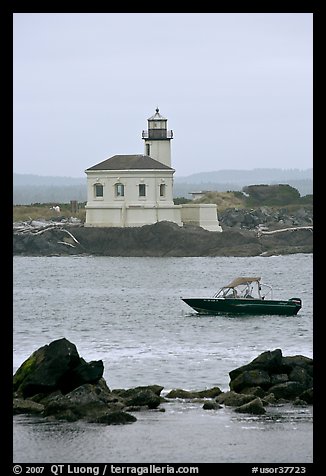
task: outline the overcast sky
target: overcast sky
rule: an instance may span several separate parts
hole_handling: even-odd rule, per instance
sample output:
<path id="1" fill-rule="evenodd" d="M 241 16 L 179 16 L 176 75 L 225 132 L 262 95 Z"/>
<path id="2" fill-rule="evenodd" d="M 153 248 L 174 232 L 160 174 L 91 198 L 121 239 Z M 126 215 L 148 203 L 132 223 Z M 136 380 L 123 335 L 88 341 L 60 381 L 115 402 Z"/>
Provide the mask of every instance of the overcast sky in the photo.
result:
<path id="1" fill-rule="evenodd" d="M 172 166 L 176 171 L 175 176 L 226 169 L 279 168 L 312 168 L 313 32 L 313 13 L 34 13 L 15 13 L 14 17 L 13 60 L 14 88 L 13 114 L 14 124 L 14 148 L 13 169 L 15 173 L 80 177 L 85 176 L 84 170 L 116 154 L 144 154 L 144 142 L 141 137 L 142 130 L 147 129 L 147 119 L 159 108 L 162 115 L 168 119 L 168 129 L 173 129 L 172 152 Z"/>

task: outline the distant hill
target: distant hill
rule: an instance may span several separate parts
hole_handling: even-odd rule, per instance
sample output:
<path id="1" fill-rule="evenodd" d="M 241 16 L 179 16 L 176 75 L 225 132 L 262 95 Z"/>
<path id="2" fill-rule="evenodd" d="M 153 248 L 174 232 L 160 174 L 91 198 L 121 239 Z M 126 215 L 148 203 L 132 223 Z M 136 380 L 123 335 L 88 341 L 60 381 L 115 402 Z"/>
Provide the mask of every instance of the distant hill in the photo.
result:
<path id="1" fill-rule="evenodd" d="M 221 192 L 228 191 L 241 191 L 244 186 L 260 184 L 288 184 L 297 189 L 301 196 L 313 194 L 313 168 L 303 170 L 295 169 L 258 168 L 249 170 L 223 170 L 193 174 L 185 177 L 175 177 L 174 184 L 174 196 L 190 198 L 188 195 L 196 191 L 217 191 Z"/>
<path id="2" fill-rule="evenodd" d="M 56 186 L 56 187 L 77 185 L 86 185 L 86 177 L 76 178 L 71 177 L 53 176 L 42 176 L 30 174 L 21 174 L 13 173 L 13 183 L 14 187 L 23 186 Z"/>
<path id="3" fill-rule="evenodd" d="M 79 202 L 85 202 L 87 198 L 86 178 L 78 178 L 54 176 L 42 176 L 27 174 L 17 174 L 13 173 L 13 205 L 26 205 L 34 203 L 70 203 L 71 200 L 76 200 Z"/>
<path id="4" fill-rule="evenodd" d="M 217 171 L 196 173 L 185 177 L 176 177 L 176 181 L 179 183 L 201 183 L 205 182 L 218 183 L 235 183 L 254 182 L 251 184 L 261 183 L 266 180 L 269 181 L 282 181 L 290 179 L 293 180 L 304 180 L 308 179 L 312 180 L 313 176 L 313 168 L 303 170 L 299 169 L 289 169 L 267 168 L 256 168 L 249 170 L 238 170 L 226 169 Z"/>
<path id="5" fill-rule="evenodd" d="M 191 192 L 200 191 L 241 191 L 244 186 L 259 184 L 288 184 L 297 189 L 302 197 L 313 193 L 313 176 L 312 169 L 303 170 L 295 169 L 255 169 L 251 170 L 224 170 L 194 174 L 184 177 L 174 177 L 174 197 L 182 197 L 191 198 Z M 86 177 L 77 178 L 54 176 L 41 176 L 29 174 L 19 174 L 13 173 L 13 205 L 22 205 L 36 203 L 70 203 L 71 199 L 80 202 L 86 202 L 87 194 Z"/>

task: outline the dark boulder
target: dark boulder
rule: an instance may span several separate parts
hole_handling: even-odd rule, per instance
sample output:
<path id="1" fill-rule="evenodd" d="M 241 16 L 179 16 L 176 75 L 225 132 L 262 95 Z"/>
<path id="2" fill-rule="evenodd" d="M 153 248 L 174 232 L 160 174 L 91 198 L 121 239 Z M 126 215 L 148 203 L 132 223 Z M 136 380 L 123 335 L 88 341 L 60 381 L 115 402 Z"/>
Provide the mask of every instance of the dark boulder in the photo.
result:
<path id="1" fill-rule="evenodd" d="M 313 404 L 313 388 L 310 388 L 306 390 L 300 395 L 300 399 L 304 400 L 307 404 Z"/>
<path id="2" fill-rule="evenodd" d="M 94 418 L 87 420 L 91 423 L 99 423 L 109 425 L 118 425 L 132 423 L 138 420 L 137 419 L 136 417 L 126 412 L 122 411 L 115 411 L 113 412 L 109 412 Z"/>
<path id="3" fill-rule="evenodd" d="M 44 410 L 44 405 L 38 403 L 31 400 L 19 398 L 14 398 L 13 401 L 13 414 L 41 414 Z"/>
<path id="4" fill-rule="evenodd" d="M 292 382 L 288 381 L 290 382 L 286 382 L 279 384 L 275 385 L 269 388 L 269 393 L 273 393 L 276 398 L 279 399 L 293 400 L 300 395 L 306 390 L 305 386 L 301 383 L 292 381 Z"/>
<path id="5" fill-rule="evenodd" d="M 136 393 L 143 390 L 148 390 L 152 391 L 155 395 L 160 396 L 161 393 L 164 388 L 163 386 L 157 385 L 150 385 L 146 386 L 138 386 L 133 388 L 127 389 L 113 389 L 112 392 L 122 397 L 123 398 L 128 398 L 132 396 Z"/>
<path id="6" fill-rule="evenodd" d="M 286 382 L 287 380 L 288 382 L 289 378 L 287 374 L 285 373 L 282 373 L 278 374 L 272 374 L 271 377 L 271 386 Z"/>
<path id="7" fill-rule="evenodd" d="M 110 392 L 108 388 L 106 390 L 103 384 L 85 384 L 64 395 L 55 395 L 52 399 L 48 399 L 45 405 L 44 412 L 44 416 L 52 416 L 58 419 L 69 419 L 71 422 L 79 419 L 93 419 L 112 411 L 119 411 L 124 408 L 125 404 Z"/>
<path id="8" fill-rule="evenodd" d="M 180 389 L 172 389 L 166 396 L 166 398 L 177 398 L 188 399 L 209 398 L 214 398 L 221 394 L 222 392 L 220 388 L 218 387 L 213 387 L 211 388 L 199 391 L 191 391 Z"/>
<path id="9" fill-rule="evenodd" d="M 268 388 L 270 386 L 271 382 L 270 376 L 266 370 L 254 369 L 250 370 L 246 370 L 239 375 L 233 380 L 230 383 L 230 389 L 239 392 L 247 387 L 251 387 L 258 386 L 264 389 Z"/>
<path id="10" fill-rule="evenodd" d="M 64 338 L 52 342 L 48 345 L 43 346 L 33 353 L 19 368 L 16 372 L 13 378 L 13 390 L 21 394 L 26 398 L 39 393 L 50 393 L 57 389 L 60 389 L 65 382 L 65 376 L 75 367 L 79 364 L 80 358 L 75 345 Z"/>
<path id="11" fill-rule="evenodd" d="M 233 411 L 240 413 L 261 414 L 262 414 L 266 413 L 266 409 L 264 408 L 262 400 L 258 397 L 249 402 L 242 405 L 234 409 L 236 410 Z"/>
<path id="12" fill-rule="evenodd" d="M 305 388 L 310 388 L 313 384 L 313 378 L 309 370 L 309 368 L 304 367 L 298 366 L 294 368 L 293 368 L 289 374 L 288 376 L 288 380 L 298 382 L 305 386 Z"/>
<path id="13" fill-rule="evenodd" d="M 156 394 L 150 389 L 131 389 L 133 390 L 129 395 L 124 397 L 125 404 L 129 407 L 139 407 L 146 406 L 151 409 L 157 408 L 161 402 L 160 396 Z"/>
<path id="14" fill-rule="evenodd" d="M 282 353 L 281 349 L 276 349 L 273 351 L 267 351 L 262 353 L 254 359 L 249 363 L 245 365 L 235 369 L 229 372 L 229 374 L 231 381 L 247 370 L 252 370 L 259 369 L 264 370 L 270 372 L 276 373 L 279 368 L 281 367 L 282 363 Z"/>
<path id="15" fill-rule="evenodd" d="M 51 343 L 40 348 L 31 355 L 18 369 L 13 378 L 13 389 L 18 396 L 29 397 L 40 393 L 49 394 L 56 390 L 66 393 L 83 384 L 88 383 L 95 383 L 102 377 L 103 371 L 103 365 L 102 361 L 88 363 L 79 356 L 76 346 L 65 338 L 63 338 L 51 342 Z"/>
<path id="16" fill-rule="evenodd" d="M 264 401 L 293 401 L 298 398 L 308 403 L 313 400 L 308 391 L 313 388 L 313 359 L 300 355 L 283 357 L 280 348 L 273 351 L 267 351 L 262 353 L 248 364 L 235 369 L 229 372 L 230 378 L 230 389 L 236 392 L 247 393 L 252 393 L 255 387 L 254 394 L 265 399 Z M 273 397 L 268 397 L 269 393 Z M 305 397 L 300 396 L 305 394 Z"/>
<path id="17" fill-rule="evenodd" d="M 216 399 L 216 402 L 228 406 L 232 406 L 237 407 L 245 404 L 257 398 L 255 395 L 247 394 L 241 394 L 231 390 L 231 391 L 221 393 Z"/>
<path id="18" fill-rule="evenodd" d="M 204 403 L 202 408 L 205 410 L 214 410 L 224 408 L 216 402 L 212 401 L 208 401 Z"/>
<path id="19" fill-rule="evenodd" d="M 302 355 L 296 355 L 294 356 L 286 356 L 282 358 L 282 365 L 286 367 L 288 371 L 289 372 L 295 368 L 296 368 L 300 367 L 305 369 L 312 378 L 313 374 L 313 359 Z"/>
<path id="20" fill-rule="evenodd" d="M 67 393 L 75 388 L 87 383 L 96 383 L 102 378 L 104 367 L 102 360 L 96 361 L 92 361 L 87 363 L 84 359 L 80 358 L 79 364 L 70 370 L 65 376 L 61 383 L 61 389 L 63 393 Z"/>

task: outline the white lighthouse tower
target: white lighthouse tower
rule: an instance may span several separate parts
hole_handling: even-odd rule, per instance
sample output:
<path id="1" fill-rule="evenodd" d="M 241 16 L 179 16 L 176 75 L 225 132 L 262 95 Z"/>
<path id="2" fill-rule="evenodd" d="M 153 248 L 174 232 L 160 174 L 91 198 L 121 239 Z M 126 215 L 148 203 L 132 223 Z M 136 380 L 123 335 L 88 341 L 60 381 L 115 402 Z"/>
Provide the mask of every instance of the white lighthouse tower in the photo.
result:
<path id="1" fill-rule="evenodd" d="M 171 167 L 171 146 L 170 142 L 173 137 L 173 130 L 167 131 L 167 119 L 162 116 L 159 112 L 159 108 L 157 108 L 155 114 L 148 119 L 148 131 L 142 131 L 142 138 L 145 141 L 144 154 L 164 164 L 169 167 Z"/>

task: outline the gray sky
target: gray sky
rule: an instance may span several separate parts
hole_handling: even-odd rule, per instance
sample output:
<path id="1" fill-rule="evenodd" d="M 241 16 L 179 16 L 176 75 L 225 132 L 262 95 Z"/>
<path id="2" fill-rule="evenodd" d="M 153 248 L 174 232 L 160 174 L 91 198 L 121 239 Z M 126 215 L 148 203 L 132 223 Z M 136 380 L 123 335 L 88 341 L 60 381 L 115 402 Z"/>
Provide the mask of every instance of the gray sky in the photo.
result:
<path id="1" fill-rule="evenodd" d="M 15 173 L 80 177 L 85 176 L 84 170 L 116 154 L 143 154 L 145 147 L 140 133 L 147 127 L 147 119 L 159 108 L 162 115 L 168 119 L 168 128 L 173 130 L 172 163 L 176 176 L 227 169 L 278 168 L 312 168 L 313 34 L 313 13 L 21 13 L 15 13 L 14 18 L 13 58 L 14 90 L 13 112 L 14 126 L 14 148 L 13 169 Z"/>

